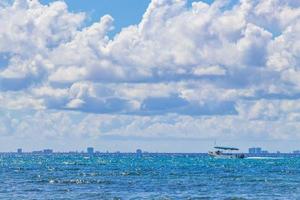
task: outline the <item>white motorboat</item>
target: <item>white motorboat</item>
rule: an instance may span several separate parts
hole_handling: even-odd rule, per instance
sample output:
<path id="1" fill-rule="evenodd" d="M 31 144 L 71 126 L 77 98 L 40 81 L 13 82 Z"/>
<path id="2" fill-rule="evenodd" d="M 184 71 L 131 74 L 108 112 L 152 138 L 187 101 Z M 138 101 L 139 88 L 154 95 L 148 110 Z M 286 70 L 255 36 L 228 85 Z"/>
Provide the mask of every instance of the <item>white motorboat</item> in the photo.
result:
<path id="1" fill-rule="evenodd" d="M 225 147 L 215 146 L 217 147 L 213 147 L 217 150 L 215 151 L 209 151 L 208 154 L 209 156 L 214 158 L 229 159 L 241 159 L 245 158 L 245 155 L 241 153 L 233 153 L 233 151 L 237 151 L 239 150 L 238 148 L 230 147 Z"/>

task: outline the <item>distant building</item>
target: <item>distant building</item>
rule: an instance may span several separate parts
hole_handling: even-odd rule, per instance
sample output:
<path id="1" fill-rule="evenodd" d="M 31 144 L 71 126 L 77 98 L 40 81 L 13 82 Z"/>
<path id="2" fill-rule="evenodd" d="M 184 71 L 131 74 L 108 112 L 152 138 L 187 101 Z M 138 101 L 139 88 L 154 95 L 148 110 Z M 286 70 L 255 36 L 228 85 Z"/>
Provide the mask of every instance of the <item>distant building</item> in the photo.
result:
<path id="1" fill-rule="evenodd" d="M 256 149 L 256 154 L 260 154 L 263 153 L 262 150 L 262 148 L 258 147 Z"/>
<path id="2" fill-rule="evenodd" d="M 45 154 L 52 154 L 53 152 L 53 150 L 51 149 L 44 149 L 43 152 Z"/>
<path id="3" fill-rule="evenodd" d="M 87 149 L 87 153 L 90 154 L 94 154 L 94 148 L 92 147 L 88 147 Z"/>
<path id="4" fill-rule="evenodd" d="M 142 150 L 141 149 L 137 149 L 136 152 L 136 154 L 141 155 L 142 154 Z"/>
<path id="5" fill-rule="evenodd" d="M 16 150 L 18 151 L 17 152 L 18 154 L 22 154 L 22 149 L 20 148 Z"/>
<path id="6" fill-rule="evenodd" d="M 252 147 L 254 148 L 249 148 L 248 152 L 250 153 L 248 154 L 261 154 L 262 152 L 262 148 L 258 147 Z"/>
<path id="7" fill-rule="evenodd" d="M 249 154 L 255 154 L 255 148 L 249 148 L 248 151 Z"/>
<path id="8" fill-rule="evenodd" d="M 266 150 L 263 150 L 262 149 L 261 154 L 267 154 L 270 153 Z"/>

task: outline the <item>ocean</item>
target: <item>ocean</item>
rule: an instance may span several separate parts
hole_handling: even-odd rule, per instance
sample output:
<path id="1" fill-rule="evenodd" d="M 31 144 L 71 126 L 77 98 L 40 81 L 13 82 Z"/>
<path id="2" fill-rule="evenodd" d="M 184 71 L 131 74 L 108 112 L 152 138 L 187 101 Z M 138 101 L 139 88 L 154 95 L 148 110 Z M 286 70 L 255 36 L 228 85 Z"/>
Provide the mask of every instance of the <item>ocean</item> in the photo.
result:
<path id="1" fill-rule="evenodd" d="M 110 199 L 114 200 L 123 199 L 156 199 L 160 200 L 175 199 L 271 199 L 300 199 L 300 158 L 257 158 L 237 160 L 214 159 L 198 154 L 147 154 L 140 156 L 133 154 L 107 154 L 90 156 L 82 154 L 54 154 L 50 155 L 14 154 L 1 154 L 0 159 L 0 200 L 11 199 L 15 200 L 24 199 L 51 199 L 76 200 L 82 199 L 87 200 Z"/>

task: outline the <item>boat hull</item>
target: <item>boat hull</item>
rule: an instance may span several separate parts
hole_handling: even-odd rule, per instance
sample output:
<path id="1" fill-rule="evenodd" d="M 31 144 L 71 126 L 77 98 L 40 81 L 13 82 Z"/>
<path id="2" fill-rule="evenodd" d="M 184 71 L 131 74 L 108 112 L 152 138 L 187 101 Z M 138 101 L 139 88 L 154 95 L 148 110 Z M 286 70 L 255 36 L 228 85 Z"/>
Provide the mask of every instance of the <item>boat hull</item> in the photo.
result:
<path id="1" fill-rule="evenodd" d="M 217 154 L 214 152 L 209 152 L 208 155 L 213 158 L 220 159 L 243 159 L 245 158 L 244 154 Z"/>

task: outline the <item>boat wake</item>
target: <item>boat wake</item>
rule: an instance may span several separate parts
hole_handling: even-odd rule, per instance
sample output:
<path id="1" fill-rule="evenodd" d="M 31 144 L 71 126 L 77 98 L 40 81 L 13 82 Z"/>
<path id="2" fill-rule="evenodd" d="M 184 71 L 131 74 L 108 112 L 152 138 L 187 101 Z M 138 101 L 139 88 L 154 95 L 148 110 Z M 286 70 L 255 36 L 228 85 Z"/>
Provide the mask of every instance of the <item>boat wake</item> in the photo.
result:
<path id="1" fill-rule="evenodd" d="M 248 157 L 245 159 L 249 159 L 262 160 L 276 159 L 283 159 L 283 157 Z"/>

